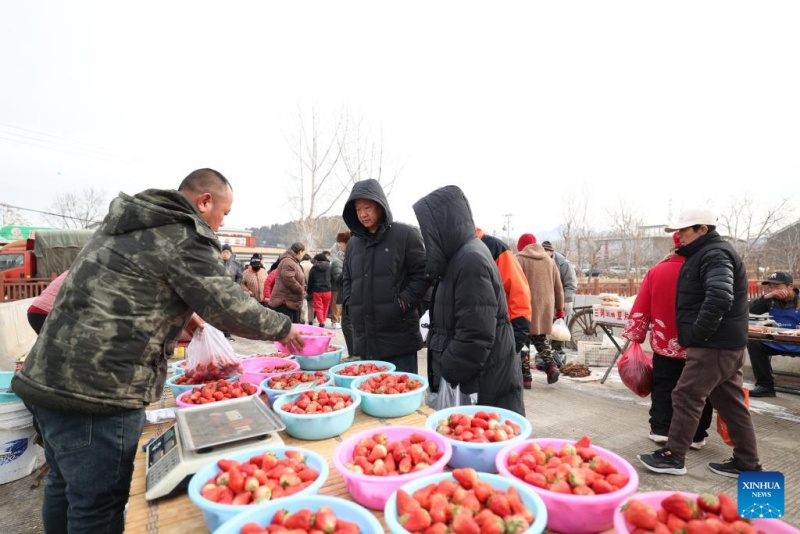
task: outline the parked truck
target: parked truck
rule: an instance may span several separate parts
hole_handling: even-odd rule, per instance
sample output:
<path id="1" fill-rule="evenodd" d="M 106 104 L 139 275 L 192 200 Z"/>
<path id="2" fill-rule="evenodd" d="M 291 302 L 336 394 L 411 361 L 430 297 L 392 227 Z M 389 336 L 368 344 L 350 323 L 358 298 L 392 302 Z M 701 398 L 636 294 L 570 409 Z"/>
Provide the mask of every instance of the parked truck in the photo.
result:
<path id="1" fill-rule="evenodd" d="M 0 248 L 0 277 L 9 280 L 13 280 L 37 278 L 49 278 L 57 275 L 68 269 L 79 253 L 93 235 L 94 230 L 38 230 L 33 238 L 20 240 L 7 244 Z"/>

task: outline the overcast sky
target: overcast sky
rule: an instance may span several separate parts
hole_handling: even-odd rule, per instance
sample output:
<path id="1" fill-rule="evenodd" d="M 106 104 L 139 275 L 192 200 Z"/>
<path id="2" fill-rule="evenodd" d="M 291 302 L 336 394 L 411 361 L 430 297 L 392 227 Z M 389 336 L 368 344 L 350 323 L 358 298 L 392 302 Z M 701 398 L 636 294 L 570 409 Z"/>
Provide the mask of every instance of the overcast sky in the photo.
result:
<path id="1" fill-rule="evenodd" d="M 0 2 L 0 203 L 47 211 L 58 194 L 93 187 L 107 192 L 109 200 L 120 191 L 132 194 L 151 187 L 174 188 L 193 169 L 210 166 L 224 173 L 234 185 L 235 199 L 226 227 L 248 227 L 287 222 L 297 215 L 287 199 L 297 191 L 290 177 L 298 171 L 286 139 L 297 129 L 296 107 L 315 104 L 324 120 L 331 120 L 343 106 L 384 135 L 385 164 L 403 169 L 389 200 L 397 220 L 416 223 L 411 204 L 435 188 L 447 184 L 461 185 L 470 200 L 478 226 L 502 232 L 506 214 L 511 214 L 511 235 L 550 231 L 564 219 L 564 197 L 587 196 L 600 227 L 623 202 L 650 224 L 662 224 L 688 204 L 721 204 L 747 193 L 764 206 L 797 190 L 800 162 L 800 2 L 441 2 L 279 2 L 125 1 L 104 2 L 24 0 Z M 33 223 L 43 222 L 35 212 L 22 212 Z"/>

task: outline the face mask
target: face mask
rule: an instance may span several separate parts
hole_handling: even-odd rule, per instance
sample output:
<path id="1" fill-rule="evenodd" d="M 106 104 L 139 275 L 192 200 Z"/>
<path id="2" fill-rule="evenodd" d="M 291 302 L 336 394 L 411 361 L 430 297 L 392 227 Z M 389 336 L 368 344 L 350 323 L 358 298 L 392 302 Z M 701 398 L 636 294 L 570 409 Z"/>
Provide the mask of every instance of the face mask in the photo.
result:
<path id="1" fill-rule="evenodd" d="M 263 266 L 259 263 L 251 263 L 251 267 L 255 272 L 259 271 L 262 267 Z"/>

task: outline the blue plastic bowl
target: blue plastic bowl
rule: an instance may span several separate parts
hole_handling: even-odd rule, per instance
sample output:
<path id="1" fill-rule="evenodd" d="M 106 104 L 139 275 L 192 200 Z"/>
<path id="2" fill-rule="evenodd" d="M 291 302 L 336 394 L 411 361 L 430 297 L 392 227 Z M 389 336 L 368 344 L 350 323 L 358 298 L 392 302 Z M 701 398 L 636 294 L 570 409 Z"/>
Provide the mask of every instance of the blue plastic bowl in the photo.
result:
<path id="1" fill-rule="evenodd" d="M 390 372 L 395 371 L 396 367 L 395 365 L 389 362 L 374 360 L 361 360 L 357 361 L 345 362 L 330 368 L 330 372 L 333 376 L 336 386 L 350 388 L 352 387 L 352 383 L 355 379 L 365 375 L 355 376 L 343 375 L 337 374 L 347 367 L 352 365 L 365 364 L 371 363 L 380 366 L 386 367 L 386 370 L 381 372 Z"/>
<path id="2" fill-rule="evenodd" d="M 188 493 L 192 502 L 200 508 L 209 531 L 213 531 L 226 521 L 241 513 L 255 508 L 262 509 L 263 505 L 235 505 L 221 504 L 208 500 L 200 494 L 200 490 L 210 478 L 215 478 L 220 471 L 216 461 L 212 461 L 193 475 L 189 482 Z M 301 498 L 316 495 L 319 490 L 327 481 L 329 474 L 329 467 L 326 459 L 318 454 L 306 449 L 295 447 L 263 447 L 249 449 L 231 454 L 224 458 L 243 462 L 257 455 L 262 455 L 268 451 L 274 452 L 279 459 L 286 458 L 286 450 L 292 450 L 302 452 L 306 457 L 306 464 L 319 472 L 318 478 L 310 485 L 292 496 Z M 269 501 L 270 504 L 287 502 L 291 499 L 287 497 Z"/>
<path id="3" fill-rule="evenodd" d="M 546 526 L 548 516 L 548 512 L 542 499 L 522 482 L 494 474 L 478 473 L 479 479 L 489 482 L 493 488 L 505 491 L 512 486 L 516 488 L 526 508 L 532 512 L 535 518 L 533 524 L 526 530 L 521 532 L 525 534 L 539 534 L 543 532 Z M 397 492 L 394 492 L 386 503 L 384 510 L 384 518 L 389 531 L 394 534 L 408 534 L 408 531 L 403 528 L 398 521 L 396 504 Z M 400 488 L 410 494 L 431 484 L 436 484 L 446 479 L 455 480 L 451 472 L 430 475 L 408 482 Z"/>
<path id="4" fill-rule="evenodd" d="M 185 368 L 186 359 L 179 360 L 170 362 L 169 366 L 175 373 L 179 375 L 183 373 Z"/>
<path id="5" fill-rule="evenodd" d="M 165 381 L 167 385 L 171 390 L 175 400 L 181 394 L 187 391 L 190 391 L 196 387 L 202 386 L 202 384 L 175 384 L 175 382 L 178 378 L 182 376 L 182 372 L 181 374 L 176 374 Z"/>
<path id="6" fill-rule="evenodd" d="M 11 381 L 15 373 L 16 372 L 0 372 L 0 387 L 7 392 L 0 393 L 0 403 L 15 402 L 22 400 L 8 388 L 10 388 Z"/>
<path id="7" fill-rule="evenodd" d="M 473 415 L 479 411 L 490 412 L 495 412 L 499 414 L 501 423 L 509 420 L 521 427 L 520 434 L 509 440 L 485 443 L 472 443 L 450 439 L 453 450 L 453 454 L 448 465 L 452 468 L 471 467 L 480 472 L 497 473 L 495 462 L 496 456 L 501 449 L 509 444 L 519 443 L 528 439 L 532 432 L 532 424 L 523 416 L 513 411 L 489 406 L 474 405 L 448 408 L 436 411 L 425 420 L 425 428 L 435 432 L 441 420 L 448 419 L 451 414 L 457 413 Z"/>
<path id="8" fill-rule="evenodd" d="M 312 391 L 320 391 L 324 390 L 330 393 L 346 394 L 351 396 L 353 402 L 350 406 L 340 410 L 319 414 L 295 414 L 287 412 L 282 408 L 286 403 L 296 401 L 301 394 L 291 394 L 281 395 L 276 398 L 272 405 L 273 410 L 280 416 L 286 427 L 286 432 L 296 438 L 306 440 L 319 440 L 331 438 L 342 433 L 352 426 L 357 408 L 361 403 L 361 397 L 359 393 L 350 389 L 331 386 L 315 387 Z"/>
<path id="9" fill-rule="evenodd" d="M 273 389 L 268 386 L 270 380 L 286 375 L 297 373 L 302 373 L 315 372 L 317 371 L 291 371 L 293 372 L 280 373 L 264 380 L 259 384 L 263 393 L 267 395 L 268 400 L 270 404 L 274 402 L 277 397 L 291 392 L 283 389 Z M 333 377 L 329 372 L 323 371 L 319 371 L 326 377 L 326 381 L 318 386 L 333 386 Z"/>
<path id="10" fill-rule="evenodd" d="M 313 495 L 298 498 L 294 496 L 269 502 L 256 508 L 241 513 L 223 524 L 214 534 L 238 534 L 244 525 L 251 522 L 264 526 L 270 523 L 274 515 L 278 510 L 285 509 L 292 513 L 305 508 L 315 511 L 322 506 L 329 506 L 338 518 L 357 523 L 362 533 L 371 534 L 383 532 L 383 528 L 372 512 L 357 504 L 341 498 L 324 495 Z"/>
<path id="11" fill-rule="evenodd" d="M 319 370 L 328 369 L 340 363 L 344 347 L 342 346 L 330 344 L 329 347 L 333 347 L 337 349 L 336 351 L 327 352 L 314 356 L 309 356 L 295 355 L 294 357 L 295 361 L 299 364 L 301 369 L 306 370 Z"/>
<path id="12" fill-rule="evenodd" d="M 360 385 L 371 377 L 377 376 L 377 374 L 367 375 L 358 378 L 352 382 L 351 389 L 358 390 L 362 397 L 361 409 L 367 414 L 376 417 L 390 418 L 403 416 L 412 413 L 421 406 L 428 383 L 427 379 L 418 374 L 395 371 L 381 374 L 402 375 L 407 375 L 411 378 L 418 380 L 422 383 L 422 387 L 409 392 L 397 394 L 380 394 L 368 393 L 359 389 Z"/>

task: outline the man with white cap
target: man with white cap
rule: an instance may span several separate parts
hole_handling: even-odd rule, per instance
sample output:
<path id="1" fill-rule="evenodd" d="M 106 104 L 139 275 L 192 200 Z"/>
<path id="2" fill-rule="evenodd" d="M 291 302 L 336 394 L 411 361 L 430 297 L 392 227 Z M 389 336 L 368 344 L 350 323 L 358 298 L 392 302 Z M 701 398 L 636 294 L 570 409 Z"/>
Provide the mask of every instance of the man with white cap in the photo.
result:
<path id="1" fill-rule="evenodd" d="M 743 471 L 762 471 L 758 456 L 754 427 L 749 411 L 745 405 L 742 368 L 744 363 L 748 324 L 747 274 L 740 256 L 716 231 L 717 216 L 705 207 L 684 210 L 678 220 L 666 228 L 666 232 L 677 232 L 682 245 L 676 252 L 686 258 L 679 275 L 676 300 L 676 318 L 679 344 L 686 347 L 686 364 L 672 395 L 674 410 L 666 446 L 652 453 L 639 455 L 640 461 L 650 470 L 659 473 L 682 475 L 686 473 L 685 459 L 707 398 L 726 422 L 734 445 L 733 457 L 722 463 L 709 463 L 709 469 L 718 474 L 735 478 Z"/>

